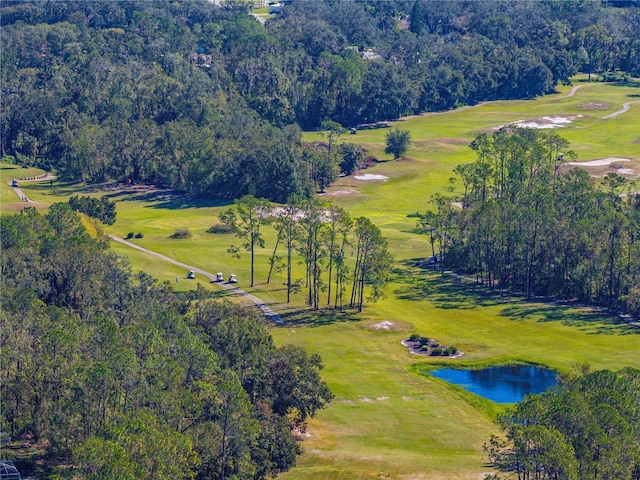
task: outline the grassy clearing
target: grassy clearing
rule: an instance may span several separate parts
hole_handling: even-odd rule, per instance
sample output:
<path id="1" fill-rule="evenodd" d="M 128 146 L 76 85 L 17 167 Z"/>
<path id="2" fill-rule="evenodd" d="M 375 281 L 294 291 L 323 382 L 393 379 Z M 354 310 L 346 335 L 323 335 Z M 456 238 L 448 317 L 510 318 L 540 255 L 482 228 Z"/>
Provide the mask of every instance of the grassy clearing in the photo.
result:
<path id="1" fill-rule="evenodd" d="M 479 479 L 487 471 L 481 446 L 495 430 L 490 418 L 503 408 L 428 376 L 428 370 L 444 361 L 411 356 L 399 342 L 414 332 L 457 347 L 466 354 L 459 360 L 443 360 L 460 365 L 481 366 L 518 361 L 541 364 L 566 372 L 578 363 L 589 363 L 595 368 L 640 367 L 639 330 L 625 325 L 619 319 L 578 306 L 564 306 L 497 295 L 480 287 L 414 267 L 417 260 L 429 254 L 428 238 L 414 233 L 416 220 L 407 214 L 428 209 L 430 196 L 448 184 L 454 167 L 475 157 L 467 145 L 479 133 L 510 122 L 552 115 L 582 115 L 570 126 L 559 130 L 583 160 L 607 157 L 624 157 L 634 160 L 624 165 L 640 171 L 639 143 L 640 103 L 615 119 L 600 118 L 621 109 L 624 102 L 637 100 L 640 89 L 595 83 L 577 83 L 582 86 L 573 97 L 566 97 L 571 87 L 562 87 L 559 94 L 529 101 L 493 102 L 452 112 L 408 118 L 392 125 L 410 130 L 413 142 L 406 159 L 378 163 L 366 172 L 390 177 L 385 181 L 358 181 L 352 177 L 342 178 L 324 197 L 346 207 L 355 216 L 366 215 L 380 227 L 397 259 L 387 299 L 366 307 L 362 315 L 329 311 L 311 312 L 304 305 L 304 293 L 295 294 L 293 304 L 286 306 L 285 274 L 275 274 L 270 286 L 265 284 L 275 234 L 269 227 L 264 231 L 267 248 L 257 250 L 255 294 L 286 318 L 287 325 L 271 330 L 277 344 L 294 343 L 320 354 L 326 367 L 322 375 L 336 394 L 335 402 L 310 423 L 299 466 L 281 477 L 285 479 L 367 479 L 387 476 L 426 479 Z M 57 184 L 24 186 L 28 197 L 47 203 L 64 200 L 71 194 L 107 195 L 117 202 L 117 222 L 106 231 L 124 238 L 129 232 L 145 234 L 134 242 L 210 272 L 237 273 L 241 288 L 248 287 L 249 255 L 243 251 L 239 260 L 227 252 L 228 245 L 241 243 L 232 235 L 215 235 L 207 233 L 226 204 L 127 190 L 104 192 L 86 186 Z M 197 283 L 183 278 L 187 271 L 115 244 L 114 250 L 129 257 L 135 271 L 142 270 L 183 290 L 193 289 Z M 341 140 L 360 143 L 379 159 L 389 159 L 383 153 L 386 128 L 342 136 Z M 179 227 L 190 228 L 192 238 L 170 239 L 170 235 Z M 376 330 L 372 325 L 385 320 L 395 324 L 391 331 Z M 217 285 L 203 283 L 202 287 L 226 295 Z M 317 133 L 307 133 L 305 140 L 321 139 Z M 294 277 L 302 277 L 302 267 L 296 264 Z M 602 104 L 600 109 L 586 108 L 590 103 Z"/>

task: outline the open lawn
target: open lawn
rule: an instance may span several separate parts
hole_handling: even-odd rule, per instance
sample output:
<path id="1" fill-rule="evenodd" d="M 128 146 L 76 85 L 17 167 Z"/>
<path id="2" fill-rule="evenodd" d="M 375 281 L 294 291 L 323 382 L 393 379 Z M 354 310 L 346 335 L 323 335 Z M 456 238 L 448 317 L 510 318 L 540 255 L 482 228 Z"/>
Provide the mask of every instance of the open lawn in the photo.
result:
<path id="1" fill-rule="evenodd" d="M 334 402 L 310 422 L 298 467 L 278 478 L 293 480 L 397 478 L 414 479 L 481 479 L 489 471 L 481 447 L 496 430 L 491 419 L 502 408 L 431 377 L 426 372 L 438 361 L 410 355 L 400 342 L 414 332 L 459 348 L 465 354 L 459 359 L 445 359 L 446 364 L 481 365 L 518 361 L 542 364 L 561 371 L 570 371 L 575 364 L 588 363 L 597 368 L 640 367 L 640 328 L 629 326 L 618 318 L 577 305 L 561 305 L 498 295 L 465 281 L 416 267 L 417 260 L 426 257 L 430 249 L 426 237 L 414 233 L 416 220 L 407 214 L 428 210 L 430 197 L 447 185 L 455 165 L 474 160 L 468 145 L 477 134 L 511 122 L 554 116 L 572 117 L 572 123 L 559 130 L 583 161 L 611 157 L 631 159 L 623 165 L 640 175 L 640 104 L 632 104 L 628 112 L 609 119 L 601 118 L 621 109 L 624 102 L 640 101 L 640 87 L 576 82 L 581 88 L 568 98 L 570 87 L 561 87 L 558 94 L 527 101 L 492 102 L 451 112 L 407 118 L 390 124 L 410 131 L 413 141 L 406 159 L 379 162 L 365 172 L 387 176 L 388 180 L 361 181 L 351 177 L 341 178 L 324 196 L 348 209 L 353 216 L 368 216 L 385 234 L 396 260 L 387 298 L 375 304 L 367 304 L 363 313 L 323 311 L 314 313 L 304 306 L 304 293 L 295 294 L 293 304 L 286 306 L 285 273 L 275 273 L 270 285 L 265 284 L 275 234 L 269 226 L 265 230 L 266 249 L 258 249 L 256 263 L 256 288 L 249 289 L 249 253 L 236 258 L 227 252 L 229 245 L 242 243 L 232 235 L 214 235 L 205 231 L 218 222 L 217 215 L 229 205 L 143 189 L 96 190 L 77 185 L 24 185 L 24 191 L 31 199 L 48 204 L 78 194 L 107 195 L 118 202 L 116 223 L 105 231 L 124 238 L 129 232 L 145 235 L 135 243 L 211 272 L 237 273 L 241 287 L 261 298 L 288 322 L 271 330 L 277 344 L 294 343 L 322 356 L 325 366 L 323 376 L 337 396 Z M 181 289 L 192 289 L 201 280 L 187 281 L 183 270 L 114 244 L 115 251 L 129 257 L 135 271 L 142 270 Z M 387 127 L 344 135 L 339 141 L 357 142 L 369 149 L 369 154 L 386 161 L 383 151 Z M 193 237 L 179 240 L 168 238 L 178 227 L 188 227 Z M 2 200 L 4 212 L 6 180 L 14 177 L 2 168 Z M 381 321 L 392 322 L 389 330 L 374 328 Z M 307 133 L 304 140 L 321 140 L 319 133 Z M 216 285 L 205 283 L 202 287 L 225 294 Z M 296 265 L 296 276 L 302 277 L 302 266 Z"/>

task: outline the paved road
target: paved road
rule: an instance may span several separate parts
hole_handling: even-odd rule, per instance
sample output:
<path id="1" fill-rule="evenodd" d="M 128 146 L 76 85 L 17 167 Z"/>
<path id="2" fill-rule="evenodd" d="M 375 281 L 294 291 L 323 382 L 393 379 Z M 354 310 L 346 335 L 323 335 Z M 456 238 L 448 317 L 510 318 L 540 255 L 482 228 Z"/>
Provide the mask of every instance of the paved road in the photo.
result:
<path id="1" fill-rule="evenodd" d="M 29 199 L 18 186 L 13 186 L 11 180 L 7 185 L 11 186 L 16 194 L 22 201 L 32 203 L 38 203 L 40 202 L 35 202 Z M 20 179 L 18 183 L 31 182 L 37 182 L 51 180 L 55 179 L 56 177 L 50 174 L 45 175 L 40 177 L 35 177 L 31 179 Z"/>
<path id="2" fill-rule="evenodd" d="M 116 236 L 110 235 L 111 239 L 117 242 L 146 253 L 150 255 L 188 270 L 192 270 L 197 273 L 215 282 L 216 278 L 215 274 L 208 272 L 194 266 L 183 263 L 161 254 L 150 250 Z M 271 309 L 265 305 L 263 301 L 257 297 L 241 289 L 234 285 L 223 282 L 217 282 L 221 287 L 234 292 L 253 302 L 264 314 L 270 320 L 279 324 L 284 324 L 284 320 Z"/>
<path id="3" fill-rule="evenodd" d="M 623 113 L 627 112 L 630 108 L 631 104 L 640 103 L 640 101 L 635 101 L 631 102 L 627 102 L 623 104 L 623 108 L 609 115 L 600 118 L 605 119 L 613 118 Z"/>

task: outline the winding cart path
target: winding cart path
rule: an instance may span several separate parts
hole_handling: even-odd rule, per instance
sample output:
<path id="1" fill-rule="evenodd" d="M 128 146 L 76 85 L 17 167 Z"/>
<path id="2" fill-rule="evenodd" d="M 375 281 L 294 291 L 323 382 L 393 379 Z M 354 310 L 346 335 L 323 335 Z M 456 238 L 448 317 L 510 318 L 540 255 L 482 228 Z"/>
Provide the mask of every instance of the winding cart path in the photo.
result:
<path id="1" fill-rule="evenodd" d="M 188 270 L 192 270 L 197 273 L 202 275 L 213 282 L 216 281 L 216 275 L 196 267 L 176 260 L 154 251 L 148 249 L 138 245 L 116 236 L 110 235 L 111 239 L 117 242 L 145 253 Z M 231 291 L 253 302 L 264 314 L 268 319 L 278 324 L 284 324 L 284 320 L 270 308 L 266 306 L 262 300 L 255 296 L 231 284 L 224 282 L 216 282 L 223 288 Z"/>

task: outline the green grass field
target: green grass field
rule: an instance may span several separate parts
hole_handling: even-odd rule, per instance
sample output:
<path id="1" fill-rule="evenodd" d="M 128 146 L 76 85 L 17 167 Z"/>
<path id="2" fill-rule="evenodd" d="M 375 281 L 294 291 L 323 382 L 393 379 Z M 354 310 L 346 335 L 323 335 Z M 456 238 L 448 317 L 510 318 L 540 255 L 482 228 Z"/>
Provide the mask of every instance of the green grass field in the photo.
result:
<path id="1" fill-rule="evenodd" d="M 492 102 L 455 111 L 408 118 L 391 124 L 411 131 L 412 143 L 406 159 L 379 162 L 365 173 L 386 175 L 387 181 L 359 181 L 351 177 L 341 178 L 324 196 L 349 210 L 353 216 L 367 216 L 382 229 L 397 260 L 385 300 L 365 306 L 363 314 L 308 311 L 302 293 L 287 307 L 284 273 L 276 274 L 270 285 L 265 284 L 275 234 L 269 227 L 265 231 L 266 248 L 259 250 L 256 262 L 256 288 L 248 289 L 249 255 L 243 251 L 239 260 L 227 252 L 228 245 L 241 243 L 231 235 L 212 235 L 205 231 L 218 222 L 216 215 L 229 205 L 181 198 L 152 196 L 147 192 L 85 190 L 81 185 L 47 184 L 23 185 L 28 198 L 46 204 L 67 199 L 71 193 L 107 195 L 118 202 L 116 223 L 105 231 L 123 237 L 129 232 L 145 234 L 136 243 L 211 272 L 237 273 L 241 287 L 254 293 L 287 319 L 286 326 L 271 329 L 277 344 L 294 343 L 322 356 L 325 366 L 323 376 L 337 396 L 333 403 L 311 420 L 298 467 L 278 478 L 307 480 L 393 478 L 418 479 L 479 479 L 492 470 L 486 466 L 481 446 L 496 430 L 491 419 L 503 408 L 427 375 L 435 360 L 411 356 L 399 341 L 415 332 L 458 347 L 465 355 L 446 364 L 483 365 L 521 361 L 545 365 L 560 371 L 570 371 L 575 364 L 588 363 L 595 369 L 640 366 L 640 329 L 629 327 L 616 318 L 583 307 L 527 302 L 520 298 L 497 296 L 480 287 L 415 267 L 415 260 L 427 256 L 430 249 L 426 237 L 414 233 L 416 220 L 407 214 L 428 209 L 430 196 L 448 183 L 455 165 L 475 159 L 468 145 L 476 135 L 507 123 L 555 115 L 575 117 L 572 124 L 559 130 L 583 161 L 617 156 L 632 160 L 623 165 L 640 173 L 640 104 L 634 104 L 629 111 L 611 119 L 600 118 L 621 109 L 623 103 L 640 100 L 640 87 L 577 82 L 582 87 L 571 97 L 566 97 L 571 87 L 562 87 L 558 94 L 527 101 Z M 195 288 L 197 282 L 175 281 L 176 274 L 184 279 L 185 271 L 116 244 L 113 250 L 128 257 L 135 270 L 143 270 L 179 289 Z M 383 155 L 386 127 L 343 136 L 340 141 L 356 142 L 368 148 L 370 154 L 384 161 L 391 157 Z M 2 203 L 11 201 L 7 180 L 21 175 L 6 165 L 2 169 Z M 189 227 L 192 238 L 177 240 L 168 237 L 179 227 Z M 388 331 L 374 328 L 382 320 L 394 324 Z M 318 133 L 307 133 L 304 140 L 320 140 Z M 205 284 L 205 288 L 219 292 L 217 285 Z M 296 275 L 302 277 L 302 267 L 296 265 Z"/>

